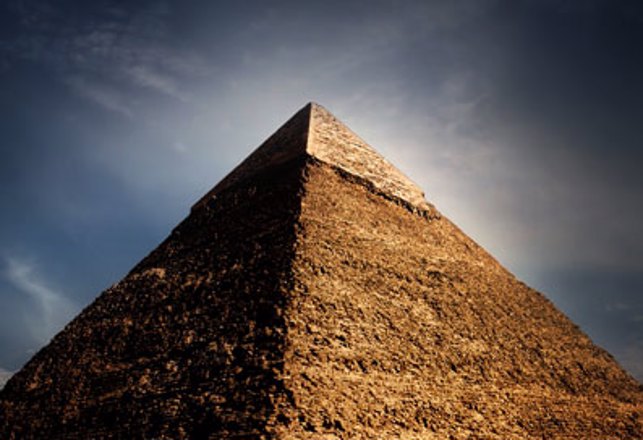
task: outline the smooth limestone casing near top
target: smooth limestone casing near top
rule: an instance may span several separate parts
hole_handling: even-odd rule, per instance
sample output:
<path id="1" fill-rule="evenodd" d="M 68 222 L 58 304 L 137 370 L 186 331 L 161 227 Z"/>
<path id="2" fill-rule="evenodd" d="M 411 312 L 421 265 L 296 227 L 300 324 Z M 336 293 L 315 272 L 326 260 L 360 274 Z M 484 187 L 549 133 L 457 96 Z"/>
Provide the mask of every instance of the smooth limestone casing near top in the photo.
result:
<path id="1" fill-rule="evenodd" d="M 350 174 L 360 177 L 379 190 L 393 196 L 401 199 L 420 209 L 430 209 L 430 205 L 425 201 L 423 191 L 414 183 L 324 108 L 317 103 L 310 103 L 289 120 L 282 128 L 275 133 L 217 185 L 199 202 L 207 200 L 240 180 L 245 179 L 263 169 L 281 164 L 298 156 L 308 156 L 338 168 Z"/>
<path id="2" fill-rule="evenodd" d="M 642 438 L 642 387 L 540 294 L 522 283 L 422 198 L 421 190 L 319 106 L 307 105 L 194 206 L 189 216 L 120 282 L 104 292 L 13 377 L 0 394 L 0 438 L 7 439 L 481 439 L 619 439 Z"/>

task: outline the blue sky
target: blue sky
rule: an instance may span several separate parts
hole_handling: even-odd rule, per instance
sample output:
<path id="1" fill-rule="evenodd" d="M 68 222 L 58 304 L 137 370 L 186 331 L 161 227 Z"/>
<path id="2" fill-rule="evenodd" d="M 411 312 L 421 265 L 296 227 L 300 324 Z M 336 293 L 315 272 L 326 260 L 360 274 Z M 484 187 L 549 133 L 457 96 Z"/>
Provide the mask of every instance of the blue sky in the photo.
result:
<path id="1" fill-rule="evenodd" d="M 643 142 L 643 7 L 637 1 L 371 1 L 315 2 L 107 1 L 4 1 L 0 8 L 0 129 L 2 133 L 0 175 L 0 369 L 15 371 L 71 318 L 154 248 L 188 212 L 191 205 L 308 100 L 321 103 L 423 187 L 430 201 L 523 280 L 544 293 L 638 378 L 643 378 L 643 175 L 640 171 Z"/>

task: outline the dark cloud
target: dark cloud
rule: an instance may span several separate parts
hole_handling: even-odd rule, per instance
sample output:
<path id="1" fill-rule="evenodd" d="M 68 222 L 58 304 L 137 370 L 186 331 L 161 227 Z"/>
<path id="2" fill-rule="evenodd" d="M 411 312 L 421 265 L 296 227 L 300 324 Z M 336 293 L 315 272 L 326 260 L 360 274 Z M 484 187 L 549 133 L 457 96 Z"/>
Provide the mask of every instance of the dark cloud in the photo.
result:
<path id="1" fill-rule="evenodd" d="M 0 287 L 0 366 L 14 371 L 40 343 L 32 323 L 46 314 L 36 292 L 53 294 L 56 316 L 46 333 L 120 276 L 168 233 L 195 200 L 304 103 L 315 99 L 328 107 L 426 189 L 429 199 L 522 278 L 546 293 L 641 379 L 643 362 L 642 291 L 643 234 L 638 226 L 643 218 L 641 163 L 643 95 L 643 9 L 637 1 L 409 1 L 291 2 L 63 1 L 8 1 L 0 5 L 0 127 L 2 134 L 0 246 L 3 266 Z"/>

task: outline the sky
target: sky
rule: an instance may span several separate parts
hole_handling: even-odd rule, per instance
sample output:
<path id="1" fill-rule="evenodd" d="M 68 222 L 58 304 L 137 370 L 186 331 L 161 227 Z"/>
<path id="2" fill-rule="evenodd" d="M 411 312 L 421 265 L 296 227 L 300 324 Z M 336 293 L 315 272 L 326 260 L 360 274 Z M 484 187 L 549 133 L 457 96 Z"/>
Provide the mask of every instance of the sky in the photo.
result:
<path id="1" fill-rule="evenodd" d="M 0 5 L 0 354 L 0 373 L 17 370 L 77 313 L 157 246 L 188 213 L 191 205 L 309 100 L 324 106 L 425 189 L 427 199 L 521 279 L 541 291 L 638 379 L 643 380 L 643 154 L 643 3 L 633 0 L 320 1 L 140 1 L 4 0 Z"/>

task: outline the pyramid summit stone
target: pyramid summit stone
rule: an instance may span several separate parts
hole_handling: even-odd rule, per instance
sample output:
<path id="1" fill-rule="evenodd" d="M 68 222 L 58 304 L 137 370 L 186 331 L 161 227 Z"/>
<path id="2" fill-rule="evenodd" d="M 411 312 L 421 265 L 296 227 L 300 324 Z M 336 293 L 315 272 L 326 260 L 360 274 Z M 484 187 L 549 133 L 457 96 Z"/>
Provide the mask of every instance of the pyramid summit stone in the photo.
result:
<path id="1" fill-rule="evenodd" d="M 322 108 L 311 104 L 298 113 L 201 200 L 164 241 L 119 282 L 104 292 L 11 378 L 0 394 L 0 439 L 28 439 L 488 439 L 549 438 L 572 439 L 642 439 L 642 387 L 541 294 L 521 283 L 489 254 L 421 198 L 422 191 Z"/>
<path id="2" fill-rule="evenodd" d="M 321 105 L 311 102 L 300 110 L 239 165 L 199 202 L 197 206 L 238 181 L 249 178 L 257 172 L 300 156 L 308 156 L 341 169 L 368 182 L 388 195 L 402 199 L 420 209 L 431 209 L 430 205 L 425 201 L 423 192 L 420 188 Z"/>

